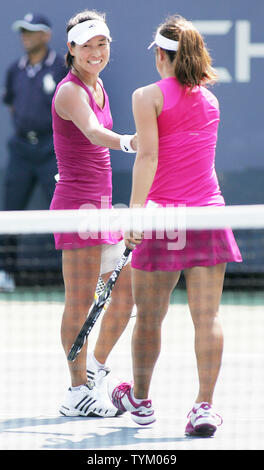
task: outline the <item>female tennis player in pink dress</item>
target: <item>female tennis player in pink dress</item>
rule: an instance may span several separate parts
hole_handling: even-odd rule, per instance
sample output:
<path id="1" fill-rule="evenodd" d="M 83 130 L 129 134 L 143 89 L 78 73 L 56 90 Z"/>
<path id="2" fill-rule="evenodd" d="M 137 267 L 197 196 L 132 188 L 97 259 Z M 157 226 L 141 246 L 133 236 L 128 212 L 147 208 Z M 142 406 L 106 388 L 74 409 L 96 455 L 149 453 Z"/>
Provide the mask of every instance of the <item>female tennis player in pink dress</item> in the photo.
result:
<path id="1" fill-rule="evenodd" d="M 59 83 L 54 96 L 52 108 L 54 143 L 59 173 L 59 178 L 50 208 L 54 210 L 111 207 L 112 195 L 112 175 L 109 148 L 133 152 L 132 136 L 121 136 L 112 131 L 112 120 L 107 94 L 99 77 L 109 60 L 111 36 L 103 16 L 86 10 L 70 20 L 67 27 L 68 39 L 68 47 L 67 64 L 70 70 L 67 76 Z M 115 267 L 125 247 L 124 242 L 119 234 L 103 233 L 59 233 L 54 235 L 56 248 L 62 250 L 63 273 L 65 288 L 65 306 L 61 329 L 62 343 L 67 356 L 72 345 L 85 320 L 93 300 L 99 274 L 108 277 Z M 116 415 L 117 411 L 110 401 L 104 386 L 104 378 L 110 370 L 105 366 L 106 359 L 128 323 L 133 305 L 131 291 L 130 262 L 123 270 L 113 293 L 110 305 L 102 320 L 101 327 L 94 351 L 86 356 L 86 345 L 82 350 L 74 362 L 68 362 L 71 376 L 71 386 L 60 408 L 61 413 L 68 416 L 89 416 L 93 415 L 106 417 Z"/>
<path id="2" fill-rule="evenodd" d="M 162 206 L 171 205 L 197 206 L 224 205 L 215 170 L 215 152 L 219 119 L 219 108 L 217 98 L 206 88 L 206 84 L 214 81 L 216 77 L 211 65 L 211 60 L 201 36 L 191 23 L 181 17 L 173 16 L 158 28 L 154 43 L 156 47 L 156 66 L 162 80 L 137 90 L 133 93 L 133 109 L 138 137 L 138 149 L 133 171 L 133 184 L 131 198 L 131 207 L 158 204 Z M 161 340 L 161 326 L 168 309 L 171 294 L 179 279 L 182 270 L 185 275 L 189 307 L 195 330 L 195 349 L 198 370 L 199 388 L 186 428 L 186 434 L 205 436 L 212 436 L 222 420 L 215 413 L 212 406 L 214 389 L 220 369 L 223 345 L 223 335 L 218 312 L 222 292 L 226 263 L 233 261 L 241 262 L 241 256 L 231 230 L 212 230 L 208 231 L 187 231 L 185 240 L 182 233 L 173 241 L 170 234 L 165 234 L 163 239 L 156 238 L 139 240 L 128 235 L 126 241 L 127 246 L 134 247 L 132 259 L 132 283 L 137 312 L 132 346 L 134 385 L 124 383 L 112 386 L 110 397 L 119 410 L 130 410 L 133 420 L 140 424 L 151 424 L 155 419 L 151 401 L 148 397 L 152 374 L 160 352 Z M 164 397 L 170 381 L 169 376 L 164 386 Z"/>

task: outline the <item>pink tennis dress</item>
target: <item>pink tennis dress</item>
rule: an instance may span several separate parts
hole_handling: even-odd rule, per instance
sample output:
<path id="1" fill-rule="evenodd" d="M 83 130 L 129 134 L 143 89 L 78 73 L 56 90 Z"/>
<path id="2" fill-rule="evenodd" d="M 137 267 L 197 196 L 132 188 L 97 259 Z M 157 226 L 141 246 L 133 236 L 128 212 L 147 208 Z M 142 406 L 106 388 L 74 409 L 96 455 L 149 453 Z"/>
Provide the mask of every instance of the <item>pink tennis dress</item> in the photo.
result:
<path id="1" fill-rule="evenodd" d="M 70 72 L 58 85 L 53 100 L 52 107 L 53 137 L 58 169 L 60 178 L 56 186 L 50 208 L 52 210 L 112 208 L 112 172 L 109 149 L 93 145 L 75 125 L 72 121 L 64 120 L 57 114 L 54 103 L 57 92 L 62 85 L 70 81 L 75 83 L 84 89 L 88 95 L 90 105 L 97 117 L 100 124 L 110 130 L 113 124 L 109 104 L 108 96 L 100 82 L 104 95 L 104 108 L 100 108 L 95 101 L 88 87 L 75 75 Z M 120 234 L 102 233 L 81 233 L 54 233 L 56 249 L 73 249 L 104 244 L 115 244 L 122 238 Z"/>
<path id="2" fill-rule="evenodd" d="M 187 88 L 180 85 L 176 78 L 170 77 L 155 83 L 161 89 L 163 96 L 163 109 L 158 118 L 159 146 L 158 164 L 154 180 L 147 198 L 147 203 L 151 202 L 164 206 L 169 205 L 180 206 L 204 206 L 215 205 L 219 206 L 226 205 L 219 186 L 215 168 L 215 154 L 218 126 L 220 117 L 218 101 L 212 93 L 204 87 L 197 87 L 191 91 Z M 207 230 L 159 234 L 153 233 L 133 250 L 132 267 L 143 270 L 150 271 L 160 270 L 167 271 L 174 271 L 197 266 L 212 266 L 216 264 L 234 261 L 241 262 L 242 258 L 231 229 Z"/>

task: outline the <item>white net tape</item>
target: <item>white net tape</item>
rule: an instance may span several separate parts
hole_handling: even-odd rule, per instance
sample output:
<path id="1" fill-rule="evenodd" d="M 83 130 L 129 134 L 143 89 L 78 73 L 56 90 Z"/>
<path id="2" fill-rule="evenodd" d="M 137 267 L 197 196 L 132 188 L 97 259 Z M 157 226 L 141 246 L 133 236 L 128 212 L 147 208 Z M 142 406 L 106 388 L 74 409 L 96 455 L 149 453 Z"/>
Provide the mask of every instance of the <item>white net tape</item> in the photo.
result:
<path id="1" fill-rule="evenodd" d="M 67 233 L 71 232 L 82 233 L 93 231 L 104 232 L 111 231 L 146 230 L 215 229 L 229 227 L 233 229 L 257 229 L 264 228 L 264 205 L 244 205 L 238 206 L 179 207 L 153 208 L 138 208 L 88 209 L 51 211 L 47 210 L 35 211 L 6 211 L 0 212 L 0 234 L 50 233 L 54 232 Z"/>

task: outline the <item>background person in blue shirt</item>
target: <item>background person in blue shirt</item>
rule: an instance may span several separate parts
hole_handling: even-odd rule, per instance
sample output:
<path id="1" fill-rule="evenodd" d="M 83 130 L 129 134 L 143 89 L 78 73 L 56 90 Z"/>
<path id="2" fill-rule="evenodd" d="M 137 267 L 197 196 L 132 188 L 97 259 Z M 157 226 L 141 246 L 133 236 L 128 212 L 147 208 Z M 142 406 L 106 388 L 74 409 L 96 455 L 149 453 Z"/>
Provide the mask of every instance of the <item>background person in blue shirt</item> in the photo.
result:
<path id="1" fill-rule="evenodd" d="M 23 20 L 16 21 L 12 26 L 13 30 L 19 32 L 26 53 L 9 67 L 6 74 L 5 87 L 3 97 L 3 101 L 10 109 L 14 129 L 14 133 L 8 142 L 8 160 L 5 179 L 3 209 L 9 211 L 26 209 L 36 185 L 40 184 L 46 196 L 48 209 L 54 190 L 54 176 L 57 172 L 57 168 L 53 145 L 51 111 L 51 103 L 56 86 L 66 74 L 65 59 L 49 47 L 49 42 L 51 38 L 51 25 L 49 20 L 42 15 L 28 13 Z M 16 251 L 17 239 L 13 237 L 1 237 L 2 253 L 0 257 L 0 290 L 13 290 L 15 286 L 12 275 L 16 270 Z"/>

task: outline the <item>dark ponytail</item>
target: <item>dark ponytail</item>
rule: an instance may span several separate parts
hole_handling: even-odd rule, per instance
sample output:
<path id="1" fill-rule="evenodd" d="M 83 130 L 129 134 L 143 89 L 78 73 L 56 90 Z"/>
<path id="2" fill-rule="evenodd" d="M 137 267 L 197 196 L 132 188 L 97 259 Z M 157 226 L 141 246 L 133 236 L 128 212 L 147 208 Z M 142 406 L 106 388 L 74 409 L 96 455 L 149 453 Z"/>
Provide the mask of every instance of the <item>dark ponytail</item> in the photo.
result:
<path id="1" fill-rule="evenodd" d="M 173 16 L 168 18 L 166 22 L 159 27 L 159 33 L 168 38 L 179 42 L 177 52 L 166 51 L 169 57 L 171 62 L 175 62 L 175 75 L 178 80 L 183 86 L 187 86 L 191 88 L 209 83 L 214 83 L 217 79 L 217 75 L 212 66 L 212 61 L 202 37 L 192 23 L 180 16 Z"/>

